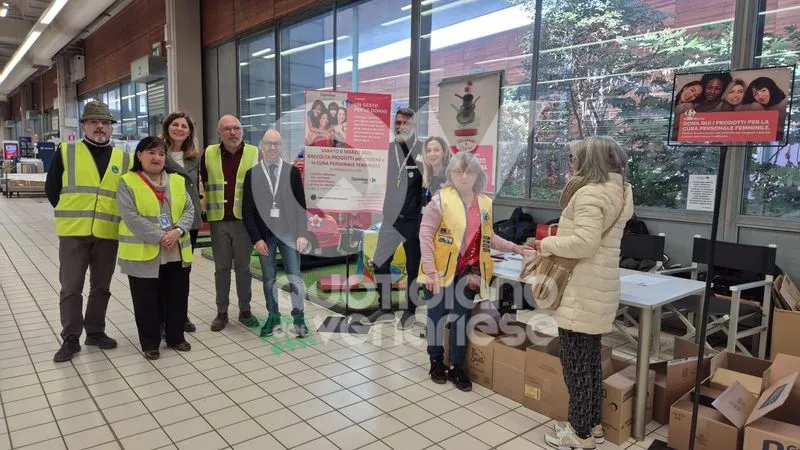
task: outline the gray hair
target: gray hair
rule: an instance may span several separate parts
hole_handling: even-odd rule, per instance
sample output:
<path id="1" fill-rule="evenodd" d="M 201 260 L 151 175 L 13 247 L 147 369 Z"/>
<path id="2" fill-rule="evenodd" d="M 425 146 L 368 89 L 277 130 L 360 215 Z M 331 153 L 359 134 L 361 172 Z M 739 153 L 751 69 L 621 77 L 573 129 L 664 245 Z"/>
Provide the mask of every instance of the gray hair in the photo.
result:
<path id="1" fill-rule="evenodd" d="M 575 169 L 573 175 L 584 178 L 586 183 L 599 183 L 607 181 L 610 173 L 619 173 L 625 181 L 627 177 L 627 154 L 615 140 L 607 136 L 593 136 L 582 140 L 570 142 L 568 146 Z"/>
<path id="2" fill-rule="evenodd" d="M 477 193 L 482 193 L 487 183 L 487 176 L 478 159 L 475 155 L 467 151 L 460 151 L 452 156 L 445 172 L 447 182 L 441 187 L 447 187 L 452 186 L 451 177 L 452 170 L 461 169 L 466 169 L 474 172 L 478 174 L 478 176 L 473 187 L 473 191 Z"/>

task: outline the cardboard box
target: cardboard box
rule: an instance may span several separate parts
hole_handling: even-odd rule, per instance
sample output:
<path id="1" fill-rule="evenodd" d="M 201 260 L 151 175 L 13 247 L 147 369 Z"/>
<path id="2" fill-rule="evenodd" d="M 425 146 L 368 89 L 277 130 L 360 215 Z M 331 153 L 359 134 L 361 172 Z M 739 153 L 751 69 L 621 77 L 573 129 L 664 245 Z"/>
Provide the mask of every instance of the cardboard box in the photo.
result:
<path id="1" fill-rule="evenodd" d="M 695 441 L 695 450 L 734 450 L 741 449 L 741 436 L 738 429 L 726 419 L 722 413 L 712 407 L 712 403 L 723 392 L 703 386 L 700 392 L 700 405 L 698 411 L 697 431 Z M 668 446 L 675 450 L 688 450 L 694 397 L 695 393 L 693 391 L 684 395 L 672 406 L 669 421 Z"/>
<path id="2" fill-rule="evenodd" d="M 712 376 L 706 379 L 701 387 L 697 430 L 695 441 L 695 450 L 742 449 L 743 431 L 748 416 L 759 399 L 740 383 L 734 380 L 728 388 L 723 391 L 710 386 L 712 377 L 720 370 L 726 370 L 752 376 L 761 380 L 767 376 L 771 362 L 724 351 L 710 359 L 709 366 Z M 669 421 L 669 429 L 668 446 L 676 450 L 688 450 L 693 403 L 695 392 L 692 391 L 681 398 L 672 406 Z M 760 380 L 760 387 L 765 384 Z M 759 395 L 763 389 L 759 387 Z"/>
<path id="3" fill-rule="evenodd" d="M 627 363 L 617 366 L 618 361 L 614 360 L 614 373 L 605 379 L 603 383 L 603 397 L 601 405 L 602 422 L 607 440 L 620 446 L 631 437 L 634 417 L 636 380 L 636 365 Z M 652 417 L 653 396 L 655 376 L 655 372 L 650 369 L 648 380 L 648 391 L 646 422 L 650 421 Z M 623 367 L 622 370 L 615 370 L 619 367 Z"/>
<path id="4" fill-rule="evenodd" d="M 770 354 L 773 359 L 779 354 L 784 354 L 796 356 L 800 356 L 800 339 L 797 338 L 797 330 L 800 330 L 800 312 L 785 310 L 776 308 L 773 312 L 772 337 L 771 340 L 771 350 Z"/>
<path id="5" fill-rule="evenodd" d="M 697 358 L 698 346 L 693 342 L 679 338 L 675 338 L 674 345 L 674 359 L 651 364 L 650 368 L 655 371 L 654 401 L 653 412 L 653 420 L 662 424 L 667 424 L 670 420 L 670 408 L 675 402 L 694 388 L 697 365 Z M 709 360 L 706 359 L 703 366 L 703 377 L 707 379 L 709 372 Z M 713 351 L 707 348 L 706 355 L 712 355 Z"/>
<path id="6" fill-rule="evenodd" d="M 719 368 L 712 376 L 710 380 L 710 387 L 724 391 L 735 382 L 742 384 L 755 398 L 761 393 L 762 385 L 762 378 L 755 376 L 733 371 L 725 368 Z"/>
<path id="7" fill-rule="evenodd" d="M 524 391 L 524 398 L 520 401 L 526 407 L 558 421 L 567 421 L 569 395 L 564 380 L 563 370 L 560 359 L 560 341 L 557 337 L 547 342 L 543 342 L 528 348 L 525 356 Z M 614 366 L 611 362 L 612 350 L 608 347 L 603 346 L 601 352 L 604 369 L 604 379 L 613 374 Z"/>
<path id="8" fill-rule="evenodd" d="M 495 392 L 519 403 L 523 403 L 525 392 L 526 350 L 533 343 L 526 337 L 501 336 L 495 340 L 493 370 L 493 388 Z"/>
<path id="9" fill-rule="evenodd" d="M 487 334 L 475 331 L 469 341 L 466 350 L 466 369 L 471 381 L 493 390 L 494 351 L 496 338 Z"/>

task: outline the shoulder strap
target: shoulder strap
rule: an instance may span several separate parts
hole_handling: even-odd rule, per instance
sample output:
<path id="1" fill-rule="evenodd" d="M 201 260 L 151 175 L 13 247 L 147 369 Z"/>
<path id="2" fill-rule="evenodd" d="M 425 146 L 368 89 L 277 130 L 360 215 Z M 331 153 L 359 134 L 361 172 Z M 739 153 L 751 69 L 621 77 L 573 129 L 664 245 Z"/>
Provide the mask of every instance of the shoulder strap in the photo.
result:
<path id="1" fill-rule="evenodd" d="M 614 227 L 621 217 L 623 211 L 625 207 L 626 199 L 626 192 L 627 190 L 624 181 L 622 183 L 622 190 L 623 194 L 622 199 L 622 206 L 613 222 L 611 224 L 601 235 L 601 240 L 605 238 L 610 232 Z"/>

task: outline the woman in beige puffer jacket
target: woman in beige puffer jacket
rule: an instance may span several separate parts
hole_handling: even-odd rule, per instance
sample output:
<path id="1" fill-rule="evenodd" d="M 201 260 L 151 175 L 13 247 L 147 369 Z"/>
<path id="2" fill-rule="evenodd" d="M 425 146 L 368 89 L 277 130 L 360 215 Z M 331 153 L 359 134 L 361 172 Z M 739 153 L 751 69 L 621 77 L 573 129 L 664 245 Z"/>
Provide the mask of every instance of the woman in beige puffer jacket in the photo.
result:
<path id="1" fill-rule="evenodd" d="M 569 423 L 556 424 L 555 431 L 546 436 L 547 443 L 557 447 L 581 449 L 595 449 L 595 442 L 603 442 L 603 431 L 600 422 L 600 405 L 602 382 L 600 351 L 602 334 L 610 331 L 619 303 L 620 291 L 619 268 L 620 243 L 625 223 L 632 217 L 633 209 L 631 186 L 625 182 L 627 155 L 614 140 L 608 137 L 598 136 L 569 144 L 571 177 L 561 196 L 560 205 L 562 209 L 557 235 L 536 242 L 535 248 L 543 253 L 579 260 L 565 289 L 559 308 L 553 312 L 561 340 L 561 359 L 566 383 L 570 394 L 569 407 Z"/>

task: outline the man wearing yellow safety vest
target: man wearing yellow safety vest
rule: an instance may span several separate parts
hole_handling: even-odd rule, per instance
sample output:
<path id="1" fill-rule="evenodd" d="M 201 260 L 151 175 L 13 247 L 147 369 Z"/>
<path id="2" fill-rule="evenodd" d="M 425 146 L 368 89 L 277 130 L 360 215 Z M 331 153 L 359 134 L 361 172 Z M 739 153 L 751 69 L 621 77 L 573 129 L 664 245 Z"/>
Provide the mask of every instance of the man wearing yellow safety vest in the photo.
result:
<path id="1" fill-rule="evenodd" d="M 246 326 L 254 327 L 259 325 L 258 321 L 252 314 L 250 308 L 251 295 L 250 256 L 253 247 L 242 219 L 243 184 L 246 172 L 258 163 L 258 148 L 243 142 L 243 130 L 240 122 L 235 116 L 225 115 L 219 120 L 218 129 L 220 143 L 208 146 L 203 154 L 200 168 L 205 190 L 207 219 L 210 225 L 213 257 L 215 264 L 215 279 L 217 314 L 211 325 L 211 331 L 222 331 L 228 322 L 228 308 L 232 266 L 236 275 L 236 287 L 239 305 L 239 313 L 238 320 Z"/>
<path id="2" fill-rule="evenodd" d="M 116 341 L 105 334 L 105 317 L 110 294 L 110 284 L 114 271 L 118 246 L 118 230 L 120 218 L 117 207 L 116 192 L 120 177 L 131 168 L 131 155 L 111 145 L 112 126 L 116 121 L 105 104 L 95 100 L 85 106 L 81 120 L 81 128 L 85 139 L 76 143 L 63 143 L 55 155 L 48 171 L 45 190 L 50 203 L 55 207 L 55 223 L 59 241 L 60 312 L 63 344 L 54 357 L 55 362 L 69 361 L 80 349 L 79 338 L 84 328 L 87 334 L 85 345 L 96 346 L 104 350 L 117 347 Z M 87 269 L 90 269 L 90 287 L 85 316 L 84 317 L 82 293 Z"/>

